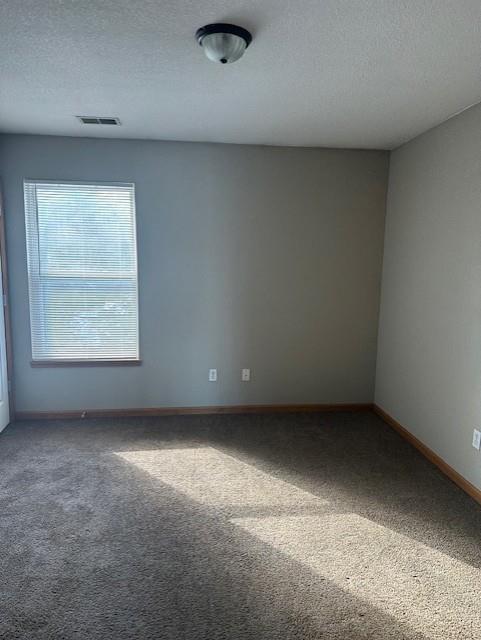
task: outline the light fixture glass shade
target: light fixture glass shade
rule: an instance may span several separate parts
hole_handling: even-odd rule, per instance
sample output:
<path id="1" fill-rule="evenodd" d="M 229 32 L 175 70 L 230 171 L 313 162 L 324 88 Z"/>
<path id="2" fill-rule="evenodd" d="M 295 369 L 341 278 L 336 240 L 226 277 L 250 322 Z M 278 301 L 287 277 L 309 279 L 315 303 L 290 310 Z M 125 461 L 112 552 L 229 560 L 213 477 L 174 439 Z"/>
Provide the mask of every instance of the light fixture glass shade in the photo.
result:
<path id="1" fill-rule="evenodd" d="M 207 57 L 212 61 L 224 64 L 235 62 L 243 55 L 247 45 L 245 39 L 237 35 L 229 33 L 212 33 L 202 37 L 202 46 Z"/>
<path id="2" fill-rule="evenodd" d="M 252 40 L 252 36 L 250 32 L 244 28 L 239 26 L 226 23 L 212 23 L 204 26 L 198 29 L 195 35 L 197 42 L 201 45 L 204 50 L 206 57 L 212 61 L 224 64 L 235 62 L 242 56 L 245 50 L 250 44 Z"/>

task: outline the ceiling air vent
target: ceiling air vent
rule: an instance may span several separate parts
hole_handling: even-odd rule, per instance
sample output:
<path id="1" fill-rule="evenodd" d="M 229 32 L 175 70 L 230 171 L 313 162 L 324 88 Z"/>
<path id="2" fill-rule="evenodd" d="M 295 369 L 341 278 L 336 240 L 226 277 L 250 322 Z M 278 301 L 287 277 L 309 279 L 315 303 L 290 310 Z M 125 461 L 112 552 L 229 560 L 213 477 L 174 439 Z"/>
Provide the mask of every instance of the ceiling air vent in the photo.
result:
<path id="1" fill-rule="evenodd" d="M 77 116 L 77 119 L 84 124 L 91 125 L 114 125 L 118 126 L 121 124 L 119 118 L 115 117 L 108 117 L 86 116 Z"/>

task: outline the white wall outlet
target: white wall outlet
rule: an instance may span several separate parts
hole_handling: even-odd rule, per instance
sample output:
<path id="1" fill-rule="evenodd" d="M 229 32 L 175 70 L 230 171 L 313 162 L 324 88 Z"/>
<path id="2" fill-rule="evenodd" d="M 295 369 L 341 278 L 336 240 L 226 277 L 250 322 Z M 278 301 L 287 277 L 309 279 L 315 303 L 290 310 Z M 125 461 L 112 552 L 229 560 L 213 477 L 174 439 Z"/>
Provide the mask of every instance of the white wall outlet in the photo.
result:
<path id="1" fill-rule="evenodd" d="M 217 369 L 209 369 L 209 381 L 212 382 L 216 382 L 217 380 Z"/>
<path id="2" fill-rule="evenodd" d="M 473 434 L 472 446 L 479 451 L 481 447 L 481 431 L 476 429 L 474 429 Z"/>
<path id="3" fill-rule="evenodd" d="M 250 369 L 246 368 L 245 368 L 243 369 L 242 370 L 241 377 L 242 381 L 250 381 Z"/>

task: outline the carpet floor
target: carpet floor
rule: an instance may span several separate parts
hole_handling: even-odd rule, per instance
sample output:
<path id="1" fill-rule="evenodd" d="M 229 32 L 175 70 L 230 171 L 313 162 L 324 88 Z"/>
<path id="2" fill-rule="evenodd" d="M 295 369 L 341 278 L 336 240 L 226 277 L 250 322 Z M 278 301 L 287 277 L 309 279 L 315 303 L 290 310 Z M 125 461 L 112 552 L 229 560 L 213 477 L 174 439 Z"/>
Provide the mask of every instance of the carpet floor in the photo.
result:
<path id="1" fill-rule="evenodd" d="M 0 639 L 5 640 L 123 640 L 132 639 L 193 640 L 309 640 L 472 639 L 481 637 L 481 508 L 452 484 L 376 416 L 366 413 L 178 417 L 13 423 L 0 436 Z"/>

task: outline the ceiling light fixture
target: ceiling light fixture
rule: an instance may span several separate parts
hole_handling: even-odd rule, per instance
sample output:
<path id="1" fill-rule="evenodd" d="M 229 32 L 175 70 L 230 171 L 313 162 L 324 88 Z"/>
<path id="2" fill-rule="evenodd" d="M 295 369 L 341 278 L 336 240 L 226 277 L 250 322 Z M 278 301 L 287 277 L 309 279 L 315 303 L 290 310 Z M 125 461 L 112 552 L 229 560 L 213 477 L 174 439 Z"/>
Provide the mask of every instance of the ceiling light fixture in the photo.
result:
<path id="1" fill-rule="evenodd" d="M 220 23 L 210 24 L 198 29 L 195 35 L 197 42 L 203 47 L 206 57 L 212 61 L 224 64 L 231 63 L 241 58 L 245 50 L 252 41 L 252 36 L 250 32 L 243 28 L 235 25 Z"/>

